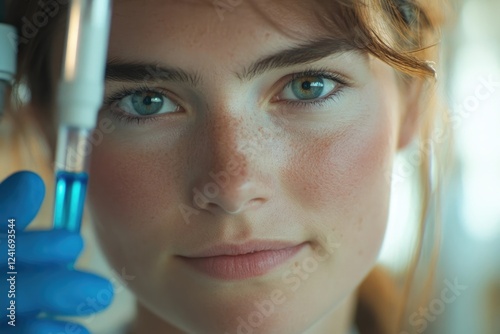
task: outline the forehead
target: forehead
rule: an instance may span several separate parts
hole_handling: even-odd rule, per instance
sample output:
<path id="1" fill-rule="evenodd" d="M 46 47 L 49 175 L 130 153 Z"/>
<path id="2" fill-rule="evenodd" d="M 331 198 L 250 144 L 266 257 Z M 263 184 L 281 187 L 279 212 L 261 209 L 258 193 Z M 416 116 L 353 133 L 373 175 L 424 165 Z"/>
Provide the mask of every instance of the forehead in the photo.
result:
<path id="1" fill-rule="evenodd" d="M 278 46 L 306 40 L 325 33 L 319 24 L 316 16 L 318 8 L 313 1 L 280 0 L 149 0 L 119 0 L 114 2 L 110 47 L 110 54 L 123 57 L 140 55 L 144 58 L 148 56 L 143 52 L 146 48 L 149 54 L 178 54 L 183 50 L 190 53 L 201 50 L 241 50 L 250 55 L 257 49 L 262 49 L 265 44 Z M 175 51 L 171 45 L 175 45 Z"/>
<path id="2" fill-rule="evenodd" d="M 191 18 L 187 23 L 194 24 L 193 19 L 202 19 L 205 23 L 211 20 L 219 22 L 237 22 L 244 19 L 260 17 L 264 14 L 276 21 L 299 20 L 297 23 L 314 11 L 318 11 L 321 0 L 315 0 L 303 1 L 295 0 L 118 0 L 114 2 L 114 12 L 118 15 L 136 14 L 138 19 L 168 20 L 172 21 L 183 20 Z M 138 17 L 145 14 L 146 16 Z"/>

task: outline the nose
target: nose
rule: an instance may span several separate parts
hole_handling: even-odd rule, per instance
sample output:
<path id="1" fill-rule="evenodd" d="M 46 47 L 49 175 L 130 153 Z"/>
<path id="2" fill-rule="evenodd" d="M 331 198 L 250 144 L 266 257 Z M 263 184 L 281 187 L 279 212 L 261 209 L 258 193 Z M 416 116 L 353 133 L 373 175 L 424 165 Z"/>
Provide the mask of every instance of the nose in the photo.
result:
<path id="1" fill-rule="evenodd" d="M 199 133 L 198 143 L 203 143 L 195 158 L 195 165 L 198 165 L 196 176 L 193 183 L 192 199 L 194 207 L 213 213 L 237 214 L 249 209 L 255 209 L 268 201 L 272 193 L 272 179 L 270 171 L 271 164 L 266 155 L 266 147 L 269 143 L 269 138 L 265 139 L 260 129 L 249 121 L 226 116 L 211 120 Z"/>

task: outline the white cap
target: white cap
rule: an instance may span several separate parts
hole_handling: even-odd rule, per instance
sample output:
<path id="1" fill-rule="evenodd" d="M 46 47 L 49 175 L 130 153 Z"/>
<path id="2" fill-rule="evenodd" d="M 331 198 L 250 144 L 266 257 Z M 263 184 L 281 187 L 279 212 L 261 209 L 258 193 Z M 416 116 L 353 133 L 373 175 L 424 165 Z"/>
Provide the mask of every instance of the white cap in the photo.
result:
<path id="1" fill-rule="evenodd" d="M 10 83 L 13 79 L 16 71 L 17 57 L 17 41 L 18 39 L 16 29 L 12 26 L 5 24 L 0 23 L 0 80 L 6 81 Z"/>
<path id="2" fill-rule="evenodd" d="M 104 81 L 109 34 L 111 15 L 111 0 L 74 0 L 70 7 L 69 20 L 62 78 L 59 85 L 57 101 L 59 109 L 59 119 L 61 125 L 82 128 L 91 128 L 95 127 L 98 112 L 104 96 Z"/>

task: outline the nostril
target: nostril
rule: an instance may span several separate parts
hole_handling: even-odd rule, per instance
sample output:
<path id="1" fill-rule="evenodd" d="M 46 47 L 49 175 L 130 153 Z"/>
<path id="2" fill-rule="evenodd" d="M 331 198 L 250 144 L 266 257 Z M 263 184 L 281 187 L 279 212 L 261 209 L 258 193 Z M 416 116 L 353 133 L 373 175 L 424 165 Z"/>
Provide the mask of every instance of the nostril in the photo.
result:
<path id="1" fill-rule="evenodd" d="M 240 205 L 238 207 L 232 203 L 227 202 L 225 203 L 207 202 L 200 208 L 209 211 L 213 213 L 221 212 L 222 211 L 228 214 L 237 214 L 245 210 L 249 210 L 255 209 L 262 205 L 266 201 L 259 197 L 258 199 L 254 199 Z"/>
<path id="2" fill-rule="evenodd" d="M 250 210 L 255 209 L 261 206 L 265 201 L 264 199 L 259 198 L 257 199 L 253 199 L 242 205 L 236 210 L 232 211 L 226 210 L 225 211 L 229 213 L 234 214 L 238 213 L 244 210 Z"/>
<path id="3" fill-rule="evenodd" d="M 254 199 L 249 202 L 247 206 L 250 209 L 254 209 L 264 204 L 265 200 L 266 199 L 260 198 L 256 199 Z"/>

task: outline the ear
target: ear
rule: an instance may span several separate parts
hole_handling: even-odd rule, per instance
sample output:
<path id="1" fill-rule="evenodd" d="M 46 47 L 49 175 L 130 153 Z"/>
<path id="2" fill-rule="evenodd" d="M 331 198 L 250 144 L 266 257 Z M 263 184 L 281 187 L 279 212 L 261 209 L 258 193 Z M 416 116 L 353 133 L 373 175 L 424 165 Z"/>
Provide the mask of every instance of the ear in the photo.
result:
<path id="1" fill-rule="evenodd" d="M 405 83 L 401 93 L 402 95 L 402 113 L 399 130 L 398 150 L 404 149 L 409 143 L 411 143 L 421 126 L 421 121 L 420 116 L 423 110 L 422 109 L 425 104 L 423 101 L 423 94 L 425 83 L 425 79 L 415 78 L 410 81 Z"/>

